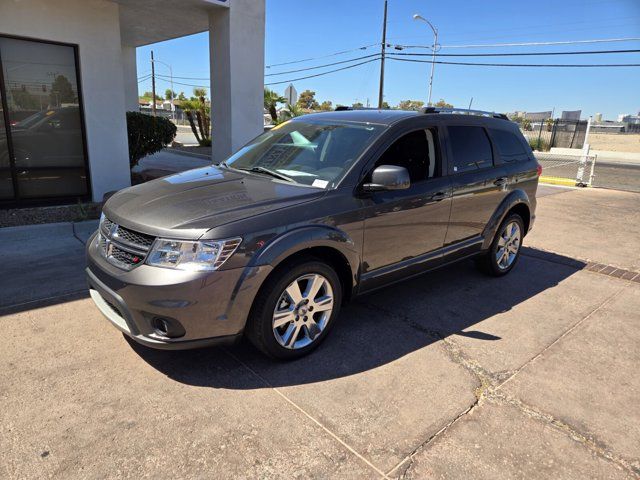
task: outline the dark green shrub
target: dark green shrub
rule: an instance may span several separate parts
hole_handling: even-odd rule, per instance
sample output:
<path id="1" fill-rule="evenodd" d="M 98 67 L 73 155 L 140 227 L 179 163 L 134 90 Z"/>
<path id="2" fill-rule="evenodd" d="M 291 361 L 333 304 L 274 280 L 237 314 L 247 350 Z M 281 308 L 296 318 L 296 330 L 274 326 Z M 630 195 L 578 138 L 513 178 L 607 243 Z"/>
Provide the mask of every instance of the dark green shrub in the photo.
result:
<path id="1" fill-rule="evenodd" d="M 146 156 L 157 152 L 161 150 L 171 143 L 175 137 L 177 130 L 176 126 L 168 119 L 161 117 L 155 117 L 137 112 L 126 112 L 129 149 L 130 164 L 133 168 L 138 162 L 138 161 Z"/>

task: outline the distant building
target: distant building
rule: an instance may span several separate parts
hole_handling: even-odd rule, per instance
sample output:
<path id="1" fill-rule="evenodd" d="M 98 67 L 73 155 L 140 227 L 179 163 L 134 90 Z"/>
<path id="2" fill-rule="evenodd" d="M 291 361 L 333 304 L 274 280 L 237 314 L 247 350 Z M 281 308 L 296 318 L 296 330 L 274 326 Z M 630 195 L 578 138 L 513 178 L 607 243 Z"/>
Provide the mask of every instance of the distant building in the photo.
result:
<path id="1" fill-rule="evenodd" d="M 533 122 L 539 122 L 547 119 L 552 117 L 552 111 L 545 111 L 543 112 L 524 112 L 524 118 L 525 118 Z"/>
<path id="2" fill-rule="evenodd" d="M 631 124 L 640 124 L 640 113 L 637 115 L 623 115 L 620 121 L 624 123 Z"/>
<path id="3" fill-rule="evenodd" d="M 602 113 L 596 113 L 593 118 L 594 122 L 598 123 L 602 123 L 602 117 L 603 119 Z"/>
<path id="4" fill-rule="evenodd" d="M 574 111 L 563 111 L 561 115 L 561 119 L 564 120 L 580 120 L 581 116 L 581 110 L 578 110 Z"/>

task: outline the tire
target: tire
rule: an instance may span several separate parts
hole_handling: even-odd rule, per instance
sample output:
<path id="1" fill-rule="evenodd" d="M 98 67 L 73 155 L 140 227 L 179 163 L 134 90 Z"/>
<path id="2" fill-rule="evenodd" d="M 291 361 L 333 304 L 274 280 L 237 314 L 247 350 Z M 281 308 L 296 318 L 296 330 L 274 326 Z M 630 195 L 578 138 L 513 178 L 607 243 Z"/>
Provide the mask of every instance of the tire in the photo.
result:
<path id="1" fill-rule="evenodd" d="M 507 216 L 500 225 L 493 240 L 488 252 L 479 258 L 478 264 L 481 270 L 489 275 L 498 277 L 506 275 L 514 268 L 518 261 L 521 253 L 522 241 L 524 237 L 524 223 L 522 219 L 519 215 L 514 213 Z M 506 243 L 507 249 L 507 253 L 502 249 Z M 510 251 L 508 247 L 512 247 Z"/>
<path id="2" fill-rule="evenodd" d="M 305 356 L 318 347 L 327 335 L 338 315 L 342 299 L 342 286 L 338 276 L 332 267 L 314 258 L 309 257 L 281 265 L 267 280 L 255 299 L 245 331 L 248 338 L 254 346 L 267 355 L 278 359 L 291 360 Z M 315 296 L 310 289 L 312 285 L 317 289 Z M 276 321 L 282 325 L 275 326 Z"/>

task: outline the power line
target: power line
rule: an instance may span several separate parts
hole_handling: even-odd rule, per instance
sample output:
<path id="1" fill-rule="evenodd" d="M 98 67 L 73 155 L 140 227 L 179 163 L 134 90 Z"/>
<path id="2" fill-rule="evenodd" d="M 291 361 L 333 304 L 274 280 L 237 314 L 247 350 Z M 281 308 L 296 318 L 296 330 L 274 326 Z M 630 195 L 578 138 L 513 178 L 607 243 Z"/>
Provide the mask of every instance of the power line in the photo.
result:
<path id="1" fill-rule="evenodd" d="M 265 83 L 265 85 L 275 85 L 288 83 L 301 80 L 317 77 L 353 68 L 379 60 L 379 58 L 374 58 L 352 65 L 351 65 L 324 72 L 312 75 L 291 79 L 284 81 Z"/>
<path id="2" fill-rule="evenodd" d="M 354 58 L 347 60 L 316 66 L 299 69 L 266 74 L 264 76 L 266 77 L 299 72 L 312 70 L 326 67 L 331 66 L 348 63 L 364 59 L 369 58 L 380 56 L 379 52 L 372 54 Z"/>
<path id="3" fill-rule="evenodd" d="M 461 54 L 444 54 L 436 53 L 435 57 L 490 57 L 513 56 L 543 56 L 566 55 L 579 55 L 602 54 L 631 53 L 639 53 L 640 49 L 625 49 L 621 50 L 611 50 L 589 51 L 549 52 L 530 52 L 508 53 L 483 53 Z M 388 53 L 388 55 L 405 56 L 426 56 L 430 57 L 434 56 L 432 53 L 396 53 Z"/>
<path id="4" fill-rule="evenodd" d="M 475 48 L 490 47 L 488 48 L 499 47 L 526 46 L 540 46 L 563 45 L 578 44 L 601 43 L 619 42 L 636 41 L 640 41 L 640 37 L 633 37 L 629 38 L 619 38 L 603 39 L 585 40 L 563 41 L 537 42 L 506 43 L 496 44 L 454 45 L 441 45 L 440 48 Z M 431 48 L 430 46 L 418 45 L 399 45 L 405 48 Z"/>
<path id="5" fill-rule="evenodd" d="M 456 62 L 440 61 L 435 61 L 436 64 L 455 65 L 478 66 L 507 67 L 564 67 L 568 68 L 577 67 L 593 68 L 602 67 L 638 67 L 640 64 L 515 64 L 493 63 Z M 432 63 L 431 60 L 424 60 L 404 58 L 396 58 L 392 57 L 391 59 L 397 61 L 421 63 Z"/>
<path id="6" fill-rule="evenodd" d="M 271 67 L 287 65 L 306 62 L 340 55 L 357 51 L 365 50 L 371 47 L 381 45 L 378 43 L 374 43 L 367 45 L 363 46 L 352 49 L 335 52 L 328 54 L 320 56 L 303 59 L 296 60 L 273 64 L 265 66 L 265 68 L 271 68 Z"/>

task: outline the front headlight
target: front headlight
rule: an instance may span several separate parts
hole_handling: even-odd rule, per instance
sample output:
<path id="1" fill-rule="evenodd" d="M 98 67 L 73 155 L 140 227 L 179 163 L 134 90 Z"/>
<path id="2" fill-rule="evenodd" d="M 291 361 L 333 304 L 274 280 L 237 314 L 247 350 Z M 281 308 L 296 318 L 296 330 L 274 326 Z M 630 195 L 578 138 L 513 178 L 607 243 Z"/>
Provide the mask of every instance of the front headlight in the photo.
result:
<path id="1" fill-rule="evenodd" d="M 182 241 L 160 238 L 155 241 L 146 261 L 147 265 L 191 271 L 210 271 L 217 270 L 233 254 L 243 240 L 239 238 L 217 241 Z"/>

